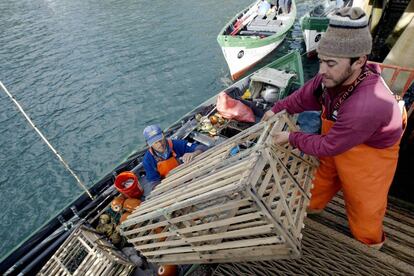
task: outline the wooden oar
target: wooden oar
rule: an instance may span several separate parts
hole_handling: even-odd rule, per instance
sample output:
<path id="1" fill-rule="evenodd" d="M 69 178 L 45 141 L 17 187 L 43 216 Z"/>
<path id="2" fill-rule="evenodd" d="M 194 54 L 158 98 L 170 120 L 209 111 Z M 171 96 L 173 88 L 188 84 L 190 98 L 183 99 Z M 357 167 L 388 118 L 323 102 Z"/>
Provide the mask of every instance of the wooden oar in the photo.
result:
<path id="1" fill-rule="evenodd" d="M 244 21 L 245 20 L 254 12 L 258 10 L 258 6 L 261 0 L 259 0 L 244 14 L 243 15 L 241 18 L 237 19 L 237 22 L 235 23 L 235 27 L 240 24 L 240 22 Z"/>
<path id="2" fill-rule="evenodd" d="M 239 19 L 235 22 L 234 26 L 234 30 L 231 33 L 231 35 L 235 35 L 236 34 L 246 25 L 251 21 L 252 21 L 255 16 L 257 15 L 258 5 L 260 2 L 260 0 L 259 0 Z M 255 15 L 252 19 L 251 17 L 254 13 Z"/>
<path id="3" fill-rule="evenodd" d="M 238 21 L 241 23 L 236 26 L 235 24 L 235 28 L 231 33 L 232 37 L 233 36 L 235 35 L 249 23 L 257 16 L 258 12 L 256 11 L 254 11 L 248 18 L 243 21 Z"/>

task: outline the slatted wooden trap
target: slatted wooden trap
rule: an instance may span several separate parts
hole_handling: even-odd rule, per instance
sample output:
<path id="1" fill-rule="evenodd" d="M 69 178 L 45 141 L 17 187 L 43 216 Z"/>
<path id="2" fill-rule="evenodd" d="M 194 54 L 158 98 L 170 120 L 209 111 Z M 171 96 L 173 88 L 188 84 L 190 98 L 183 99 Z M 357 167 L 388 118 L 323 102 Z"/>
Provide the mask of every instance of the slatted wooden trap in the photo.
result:
<path id="1" fill-rule="evenodd" d="M 106 240 L 98 233 L 93 229 L 83 226 L 81 226 L 72 233 L 71 235 L 62 245 L 41 270 L 37 275 L 129 275 L 135 267 L 128 259 L 127 257 Z"/>
<path id="2" fill-rule="evenodd" d="M 281 131 L 295 129 L 295 125 L 286 114 L 277 115 L 269 122 L 257 124 L 198 156 L 192 163 L 178 167 L 151 193 L 150 197 L 135 210 L 122 225 L 122 233 L 134 247 L 147 257 L 150 262 L 175 264 L 232 262 L 299 257 L 301 248 L 301 234 L 306 207 L 309 201 L 311 181 L 315 164 L 314 158 L 292 151 L 291 145 L 279 146 L 272 145 L 270 133 L 272 129 Z"/>

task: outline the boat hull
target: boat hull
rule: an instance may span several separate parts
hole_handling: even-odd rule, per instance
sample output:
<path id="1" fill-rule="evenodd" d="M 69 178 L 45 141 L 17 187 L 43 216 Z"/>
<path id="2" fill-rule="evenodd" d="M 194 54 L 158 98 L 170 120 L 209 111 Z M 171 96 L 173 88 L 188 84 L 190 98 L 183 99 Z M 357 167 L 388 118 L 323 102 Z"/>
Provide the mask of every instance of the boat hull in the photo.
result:
<path id="1" fill-rule="evenodd" d="M 320 32 L 313 30 L 304 30 L 303 33 L 306 49 L 307 55 L 310 56 L 314 54 L 316 50 L 316 48 L 320 39 L 325 32 Z"/>
<path id="2" fill-rule="evenodd" d="M 230 70 L 230 73 L 233 80 L 239 79 L 241 77 L 251 68 L 257 63 L 278 47 L 287 35 L 287 33 L 294 24 L 296 16 L 296 8 L 295 1 L 292 1 L 290 12 L 287 14 L 281 14 L 277 15 L 277 20 L 281 22 L 280 28 L 274 33 L 268 36 L 259 33 L 254 35 L 231 35 L 230 32 L 233 28 L 237 19 L 242 17 L 255 3 L 254 3 L 243 11 L 236 15 L 233 19 L 229 21 L 221 31 L 217 38 L 218 43 L 221 47 L 224 56 Z"/>
<path id="3" fill-rule="evenodd" d="M 230 71 L 231 77 L 234 80 L 238 79 L 242 76 L 251 68 L 257 63 L 280 45 L 283 40 L 285 36 L 281 36 L 280 39 L 271 43 L 270 44 L 255 48 L 239 47 L 221 47 L 222 51 L 228 65 Z"/>
<path id="4" fill-rule="evenodd" d="M 315 51 L 318 43 L 324 33 L 325 33 L 329 23 L 329 19 L 326 17 L 312 17 L 308 14 L 302 17 L 300 22 L 303 35 L 308 56 L 313 54 Z"/>

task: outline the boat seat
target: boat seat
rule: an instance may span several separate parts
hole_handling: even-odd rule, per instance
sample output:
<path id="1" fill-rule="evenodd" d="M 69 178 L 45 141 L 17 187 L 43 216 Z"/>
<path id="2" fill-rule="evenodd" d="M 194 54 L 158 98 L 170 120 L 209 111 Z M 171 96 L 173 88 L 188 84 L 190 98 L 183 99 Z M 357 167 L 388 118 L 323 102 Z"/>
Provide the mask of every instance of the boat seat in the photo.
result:
<path id="1" fill-rule="evenodd" d="M 258 18 L 256 18 L 249 23 L 251 24 L 248 24 L 248 27 L 262 26 L 266 26 L 268 24 L 268 20 L 266 19 Z"/>
<path id="2" fill-rule="evenodd" d="M 247 31 L 242 31 L 241 30 L 240 35 L 249 36 L 260 36 L 264 37 L 273 35 L 274 33 L 275 32 L 258 31 L 249 31 L 245 30 Z"/>
<path id="3" fill-rule="evenodd" d="M 249 31 L 268 32 L 277 32 L 282 25 L 282 21 L 280 20 L 276 20 L 264 19 L 256 18 L 249 24 L 248 24 L 246 29 Z"/>

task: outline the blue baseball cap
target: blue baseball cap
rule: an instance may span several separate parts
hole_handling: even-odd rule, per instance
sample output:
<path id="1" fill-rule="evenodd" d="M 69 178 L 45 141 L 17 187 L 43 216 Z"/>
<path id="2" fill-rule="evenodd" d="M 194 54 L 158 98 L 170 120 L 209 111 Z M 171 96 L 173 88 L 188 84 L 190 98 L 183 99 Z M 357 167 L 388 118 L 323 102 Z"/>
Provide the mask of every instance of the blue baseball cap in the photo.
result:
<path id="1" fill-rule="evenodd" d="M 151 146 L 156 142 L 162 139 L 163 137 L 163 132 L 159 125 L 150 125 L 145 128 L 143 132 L 144 137 L 148 145 Z"/>

